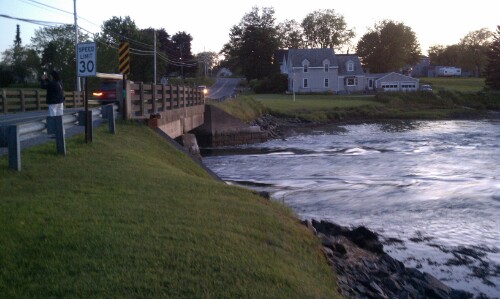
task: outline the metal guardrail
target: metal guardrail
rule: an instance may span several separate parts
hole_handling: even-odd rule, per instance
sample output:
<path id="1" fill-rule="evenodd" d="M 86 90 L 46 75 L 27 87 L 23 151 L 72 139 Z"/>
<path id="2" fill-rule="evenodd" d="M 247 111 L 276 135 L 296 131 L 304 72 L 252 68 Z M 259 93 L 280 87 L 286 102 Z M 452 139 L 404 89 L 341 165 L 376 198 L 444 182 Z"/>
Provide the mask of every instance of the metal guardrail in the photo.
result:
<path id="1" fill-rule="evenodd" d="M 46 117 L 41 117 L 30 122 L 8 125 L 4 125 L 0 126 L 0 147 L 8 147 L 8 160 L 9 168 L 17 171 L 21 171 L 21 141 L 27 140 L 43 134 L 55 135 L 56 147 L 57 154 L 66 155 L 65 130 L 77 125 L 80 126 L 85 126 L 86 119 L 85 115 L 85 111 L 79 111 L 78 113 L 60 116 Z M 89 140 L 92 141 L 93 124 L 95 120 L 102 119 L 107 119 L 110 133 L 115 134 L 115 120 L 117 116 L 117 106 L 113 105 L 107 105 L 101 107 L 95 108 L 88 111 L 90 115 L 89 117 L 90 121 L 88 126 Z"/>

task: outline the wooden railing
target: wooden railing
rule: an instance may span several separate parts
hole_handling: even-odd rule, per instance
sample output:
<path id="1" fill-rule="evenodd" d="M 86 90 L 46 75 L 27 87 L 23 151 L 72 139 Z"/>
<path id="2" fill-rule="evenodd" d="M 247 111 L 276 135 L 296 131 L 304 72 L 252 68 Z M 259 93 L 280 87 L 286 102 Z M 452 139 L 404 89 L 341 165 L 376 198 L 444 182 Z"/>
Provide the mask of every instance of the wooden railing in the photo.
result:
<path id="1" fill-rule="evenodd" d="M 195 87 L 172 85 L 163 85 L 145 84 L 141 82 L 136 83 L 128 83 L 129 94 L 126 96 L 129 98 L 130 106 L 127 110 L 130 118 L 149 118 L 151 115 L 170 110 L 179 109 L 205 104 L 204 94 L 202 89 Z"/>
<path id="2" fill-rule="evenodd" d="M 0 89 L 0 113 L 13 113 L 40 110 L 46 110 L 47 106 L 45 102 L 46 92 L 45 90 L 33 89 L 21 89 L 17 90 L 11 89 Z M 83 107 L 84 105 L 83 97 L 81 92 L 74 91 L 70 92 L 65 92 L 65 108 L 74 108 Z"/>

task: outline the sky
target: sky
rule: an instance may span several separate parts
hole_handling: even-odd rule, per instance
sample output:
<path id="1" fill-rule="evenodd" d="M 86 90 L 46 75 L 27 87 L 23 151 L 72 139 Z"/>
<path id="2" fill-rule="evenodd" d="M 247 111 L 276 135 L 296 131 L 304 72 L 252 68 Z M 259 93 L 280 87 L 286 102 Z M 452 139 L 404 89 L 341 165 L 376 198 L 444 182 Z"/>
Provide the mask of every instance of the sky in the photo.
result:
<path id="1" fill-rule="evenodd" d="M 143 0 L 139 1 L 115 0 L 0 0 L 0 14 L 18 18 L 74 24 L 74 5 L 76 1 L 76 12 L 79 17 L 78 25 L 88 31 L 99 32 L 103 22 L 110 19 L 114 16 L 121 17 L 129 16 L 140 29 L 151 28 L 164 28 L 169 35 L 184 31 L 192 36 L 192 54 L 207 51 L 219 52 L 229 39 L 230 27 L 239 24 L 243 16 L 254 7 L 273 7 L 275 11 L 276 24 L 287 20 L 295 20 L 300 23 L 306 15 L 320 9 L 334 9 L 336 13 L 343 16 L 349 28 L 354 29 L 356 36 L 353 41 L 354 45 L 371 28 L 377 23 L 385 19 L 403 23 L 414 31 L 425 56 L 429 47 L 435 45 L 449 45 L 458 43 L 469 32 L 485 28 L 495 32 L 496 26 L 500 24 L 500 2 L 496 0 L 477 0 L 473 1 L 437 0 L 400 1 L 390 0 L 367 1 L 363 0 L 353 1 L 318 0 L 302 1 L 254 0 L 216 0 L 210 1 L 198 0 L 165 1 Z M 0 53 L 12 46 L 16 35 L 16 24 L 20 25 L 22 45 L 30 45 L 34 31 L 42 27 L 26 22 L 0 17 Z"/>

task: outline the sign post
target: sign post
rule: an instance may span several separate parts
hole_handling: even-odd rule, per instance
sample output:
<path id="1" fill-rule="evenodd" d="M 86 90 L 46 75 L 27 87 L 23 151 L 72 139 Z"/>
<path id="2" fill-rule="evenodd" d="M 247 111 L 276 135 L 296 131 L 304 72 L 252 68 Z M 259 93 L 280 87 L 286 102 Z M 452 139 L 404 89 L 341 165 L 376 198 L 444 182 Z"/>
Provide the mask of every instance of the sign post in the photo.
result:
<path id="1" fill-rule="evenodd" d="M 84 77 L 96 76 L 96 43 L 92 42 L 86 43 L 77 43 L 77 76 L 80 77 Z M 85 101 L 84 99 L 85 108 L 85 142 L 88 143 L 89 139 L 89 130 L 92 126 L 88 123 L 91 121 L 91 115 L 89 114 L 88 101 L 88 81 L 85 77 Z"/>
<path id="2" fill-rule="evenodd" d="M 122 87 L 122 107 L 123 119 L 126 119 L 127 115 L 126 106 L 125 102 L 127 99 L 127 93 L 126 80 L 127 76 L 130 72 L 130 57 L 129 42 L 121 42 L 119 46 L 119 54 L 118 52 L 119 59 L 118 63 L 120 72 L 123 76 Z"/>

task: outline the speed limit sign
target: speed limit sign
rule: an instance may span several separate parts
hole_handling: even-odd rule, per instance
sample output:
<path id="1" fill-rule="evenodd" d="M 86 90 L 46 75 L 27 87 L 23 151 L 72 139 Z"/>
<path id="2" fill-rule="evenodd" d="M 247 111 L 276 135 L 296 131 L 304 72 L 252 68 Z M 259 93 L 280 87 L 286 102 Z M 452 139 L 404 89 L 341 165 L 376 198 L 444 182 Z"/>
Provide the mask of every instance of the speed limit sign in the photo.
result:
<path id="1" fill-rule="evenodd" d="M 96 43 L 92 42 L 86 43 L 77 43 L 77 76 L 80 77 L 96 76 Z"/>

